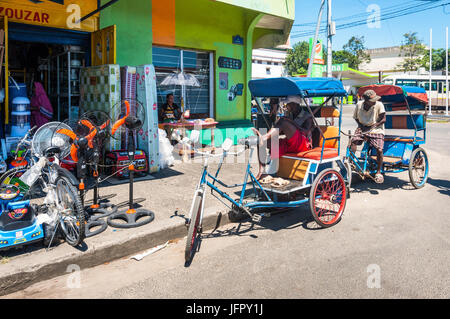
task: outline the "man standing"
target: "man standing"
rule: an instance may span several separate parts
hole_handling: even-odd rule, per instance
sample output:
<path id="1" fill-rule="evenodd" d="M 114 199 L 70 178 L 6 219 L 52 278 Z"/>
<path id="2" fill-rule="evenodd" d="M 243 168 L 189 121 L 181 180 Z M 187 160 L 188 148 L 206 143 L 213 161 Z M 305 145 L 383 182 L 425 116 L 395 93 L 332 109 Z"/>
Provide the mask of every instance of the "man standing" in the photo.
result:
<path id="1" fill-rule="evenodd" d="M 368 141 L 371 146 L 376 149 L 377 155 L 377 172 L 375 176 L 375 183 L 384 183 L 384 178 L 381 172 L 383 161 L 384 135 L 385 135 L 384 124 L 386 121 L 386 113 L 384 105 L 378 100 L 382 99 L 372 90 L 367 90 L 363 95 L 363 100 L 357 103 L 353 117 L 357 123 L 358 127 L 355 132 L 354 136 L 351 141 L 351 148 L 352 152 L 356 152 L 357 145 L 361 145 L 364 141 Z"/>

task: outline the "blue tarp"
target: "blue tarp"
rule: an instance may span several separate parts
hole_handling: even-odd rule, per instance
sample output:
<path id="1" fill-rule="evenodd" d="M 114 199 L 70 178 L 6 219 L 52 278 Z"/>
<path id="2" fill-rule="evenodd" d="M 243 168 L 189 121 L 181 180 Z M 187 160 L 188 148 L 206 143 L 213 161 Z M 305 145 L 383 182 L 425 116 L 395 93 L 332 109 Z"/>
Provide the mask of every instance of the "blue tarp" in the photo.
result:
<path id="1" fill-rule="evenodd" d="M 277 78 L 250 80 L 248 85 L 253 97 L 284 97 L 294 95 L 299 95 L 306 98 L 313 97 L 328 97 L 333 96 L 342 97 L 347 95 L 347 93 L 343 86 L 342 82 L 334 78 L 307 78 L 289 77 L 291 78 L 281 77 L 282 78 Z"/>

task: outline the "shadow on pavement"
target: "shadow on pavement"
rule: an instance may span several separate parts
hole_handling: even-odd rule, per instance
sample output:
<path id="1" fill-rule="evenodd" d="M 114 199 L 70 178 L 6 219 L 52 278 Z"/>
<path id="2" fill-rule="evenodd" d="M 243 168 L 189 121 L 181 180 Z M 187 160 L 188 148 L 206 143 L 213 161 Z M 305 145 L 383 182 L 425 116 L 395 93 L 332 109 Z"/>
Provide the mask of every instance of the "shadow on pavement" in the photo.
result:
<path id="1" fill-rule="evenodd" d="M 444 195 L 450 196 L 450 181 L 448 180 L 444 180 L 438 179 L 428 178 L 427 183 L 436 187 L 439 188 L 439 193 L 443 194 Z"/>
<path id="2" fill-rule="evenodd" d="M 384 183 L 380 184 L 376 184 L 373 180 L 369 179 L 363 180 L 357 175 L 353 174 L 351 189 L 351 194 L 358 193 L 369 193 L 373 195 L 378 195 L 380 191 L 389 190 L 401 189 L 406 190 L 413 190 L 415 189 L 409 181 L 410 180 L 401 179 L 393 175 L 388 175 L 388 174 L 384 176 Z"/>

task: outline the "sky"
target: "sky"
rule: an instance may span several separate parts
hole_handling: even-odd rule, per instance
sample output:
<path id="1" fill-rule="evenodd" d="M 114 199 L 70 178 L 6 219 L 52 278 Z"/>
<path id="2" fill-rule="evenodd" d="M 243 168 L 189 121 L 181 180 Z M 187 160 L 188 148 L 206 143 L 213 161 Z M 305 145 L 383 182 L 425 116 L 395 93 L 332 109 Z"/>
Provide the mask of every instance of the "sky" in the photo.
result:
<path id="1" fill-rule="evenodd" d="M 332 14 L 337 26 L 358 20 L 363 21 L 363 25 L 339 30 L 333 38 L 333 50 L 340 50 L 347 41 L 353 36 L 364 36 L 366 47 L 370 49 L 401 45 L 404 34 L 411 31 L 417 33 L 420 40 L 428 46 L 430 42 L 430 28 L 433 28 L 433 48 L 445 48 L 445 28 L 450 25 L 450 0 L 332 0 Z M 291 46 L 300 41 L 308 40 L 310 36 L 302 36 L 299 32 L 314 31 L 317 20 L 321 0 L 296 0 L 296 17 L 291 34 Z M 402 14 L 411 11 L 421 10 L 429 6 L 449 3 L 448 5 L 383 21 L 383 17 L 387 17 L 391 14 Z M 369 25 L 365 22 L 370 14 L 375 15 L 379 7 L 381 20 L 378 28 L 376 24 Z M 322 18 L 322 26 L 326 26 L 326 5 Z M 321 33 L 318 38 L 326 42 L 326 33 Z M 306 23 L 313 23 L 306 26 L 295 26 Z M 367 13 L 367 10 L 372 8 L 376 10 Z"/>

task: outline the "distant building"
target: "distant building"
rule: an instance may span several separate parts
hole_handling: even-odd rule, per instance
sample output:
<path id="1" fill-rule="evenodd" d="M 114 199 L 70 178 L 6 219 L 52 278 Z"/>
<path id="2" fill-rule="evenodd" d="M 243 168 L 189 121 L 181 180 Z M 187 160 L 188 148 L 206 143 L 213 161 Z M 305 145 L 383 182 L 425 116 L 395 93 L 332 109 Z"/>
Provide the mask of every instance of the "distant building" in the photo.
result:
<path id="1" fill-rule="evenodd" d="M 378 75 L 380 71 L 384 75 L 393 73 L 398 72 L 398 65 L 404 61 L 404 57 L 401 54 L 400 46 L 393 46 L 395 47 L 390 47 L 373 49 L 369 49 L 364 52 L 370 55 L 371 59 L 370 63 L 365 63 L 361 64 L 359 69 L 363 72 L 374 75 Z"/>
<path id="2" fill-rule="evenodd" d="M 393 46 L 395 47 L 378 48 L 365 50 L 365 52 L 369 54 L 371 58 L 371 62 L 361 64 L 359 68 L 360 71 L 373 75 L 379 75 L 380 73 L 384 76 L 395 74 L 400 74 L 405 73 L 399 69 L 399 65 L 405 61 L 405 57 L 401 53 L 401 46 Z M 427 74 L 428 72 L 422 68 L 418 69 L 420 70 L 408 72 L 408 74 Z"/>
<path id="3" fill-rule="evenodd" d="M 252 56 L 252 79 L 269 78 L 285 76 L 285 67 L 287 52 L 285 49 L 254 49 Z"/>

